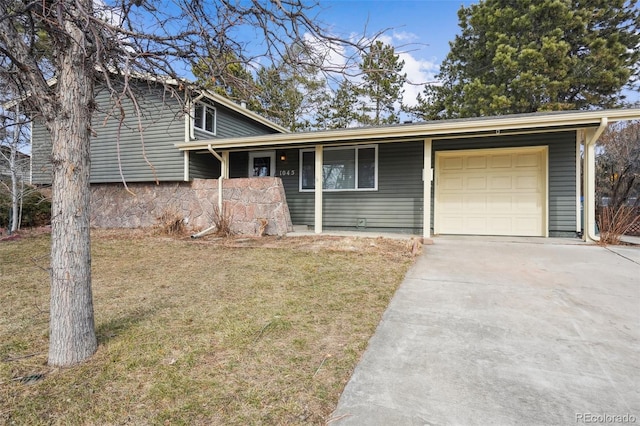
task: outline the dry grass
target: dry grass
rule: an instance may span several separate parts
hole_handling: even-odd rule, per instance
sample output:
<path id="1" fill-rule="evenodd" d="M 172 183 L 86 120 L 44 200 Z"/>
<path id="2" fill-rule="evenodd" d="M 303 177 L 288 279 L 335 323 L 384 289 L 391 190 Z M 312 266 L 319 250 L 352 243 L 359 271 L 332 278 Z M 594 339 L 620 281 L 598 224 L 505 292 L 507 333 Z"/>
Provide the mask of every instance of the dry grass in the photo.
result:
<path id="1" fill-rule="evenodd" d="M 48 235 L 43 235 L 0 243 L 0 291 L 3 296 L 0 311 L 0 423 L 13 424 L 323 424 L 333 410 L 341 392 L 389 300 L 412 262 L 406 242 L 374 239 L 302 238 L 265 238 L 187 240 L 145 235 L 140 232 L 98 232 L 93 233 L 93 283 L 99 350 L 89 362 L 70 369 L 52 369 L 46 366 L 48 319 Z"/>

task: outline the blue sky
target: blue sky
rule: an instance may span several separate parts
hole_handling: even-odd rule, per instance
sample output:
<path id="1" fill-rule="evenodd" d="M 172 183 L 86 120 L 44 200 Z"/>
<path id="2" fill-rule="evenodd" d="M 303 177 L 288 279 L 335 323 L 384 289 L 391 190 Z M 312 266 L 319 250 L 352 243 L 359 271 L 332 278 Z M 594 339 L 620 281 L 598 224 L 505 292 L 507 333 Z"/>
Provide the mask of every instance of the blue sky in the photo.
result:
<path id="1" fill-rule="evenodd" d="M 446 0 L 397 0 L 393 1 L 385 0 L 321 0 L 319 19 L 337 31 L 346 33 L 351 32 L 361 32 L 366 26 L 370 32 L 386 29 L 388 35 L 403 35 L 410 38 L 405 41 L 414 43 L 412 54 L 421 59 L 432 60 L 439 62 L 445 57 L 449 50 L 449 41 L 453 40 L 459 29 L 457 12 L 462 5 L 467 6 L 478 1 Z"/>
<path id="2" fill-rule="evenodd" d="M 318 19 L 338 34 L 343 35 L 354 33 L 361 34 L 366 27 L 369 34 L 388 29 L 381 40 L 396 47 L 396 51 L 405 62 L 405 71 L 408 75 L 408 79 L 414 83 L 423 83 L 431 81 L 438 70 L 438 66 L 449 52 L 449 44 L 459 32 L 457 13 L 461 6 L 468 6 L 479 1 L 459 0 L 320 0 Z M 406 85 L 405 90 L 405 103 L 412 104 L 415 97 L 422 89 L 418 86 Z M 626 91 L 627 101 L 640 102 L 640 93 Z"/>
<path id="3" fill-rule="evenodd" d="M 343 36 L 355 33 L 360 35 L 366 30 L 367 34 L 373 34 L 379 31 L 386 30 L 382 39 L 385 43 L 392 44 L 405 62 L 405 71 L 411 84 L 405 85 L 405 103 L 412 105 L 418 93 L 422 91 L 422 84 L 433 81 L 439 65 L 449 52 L 449 44 L 459 32 L 457 12 L 462 5 L 467 6 L 478 1 L 445 0 L 320 0 L 318 19 L 332 31 Z"/>

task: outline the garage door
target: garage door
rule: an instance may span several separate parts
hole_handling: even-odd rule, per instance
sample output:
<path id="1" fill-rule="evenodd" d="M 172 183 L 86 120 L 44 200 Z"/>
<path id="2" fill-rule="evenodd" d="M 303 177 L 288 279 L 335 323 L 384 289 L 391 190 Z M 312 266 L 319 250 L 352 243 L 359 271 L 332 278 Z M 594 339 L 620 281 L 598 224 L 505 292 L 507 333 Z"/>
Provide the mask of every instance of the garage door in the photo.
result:
<path id="1" fill-rule="evenodd" d="M 524 148 L 492 149 L 436 152 L 436 168 L 434 225 L 436 234 L 491 235 L 526 236 L 546 236 L 547 147 L 528 147 Z"/>

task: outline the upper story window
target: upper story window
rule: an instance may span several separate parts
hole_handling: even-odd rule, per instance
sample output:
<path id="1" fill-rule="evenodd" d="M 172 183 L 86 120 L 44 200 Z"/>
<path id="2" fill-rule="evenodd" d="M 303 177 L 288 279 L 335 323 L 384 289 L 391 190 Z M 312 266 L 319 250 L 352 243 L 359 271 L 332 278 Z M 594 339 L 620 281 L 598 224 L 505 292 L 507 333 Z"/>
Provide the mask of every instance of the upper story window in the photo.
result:
<path id="1" fill-rule="evenodd" d="M 364 145 L 362 146 L 340 147 L 324 148 L 323 153 L 323 191 L 377 190 L 378 160 L 377 145 Z M 315 189 L 315 150 L 301 150 L 300 191 L 309 191 Z"/>
<path id="2" fill-rule="evenodd" d="M 214 134 L 216 133 L 216 110 L 213 106 L 202 103 L 196 103 L 194 110 L 194 127 L 201 130 Z"/>

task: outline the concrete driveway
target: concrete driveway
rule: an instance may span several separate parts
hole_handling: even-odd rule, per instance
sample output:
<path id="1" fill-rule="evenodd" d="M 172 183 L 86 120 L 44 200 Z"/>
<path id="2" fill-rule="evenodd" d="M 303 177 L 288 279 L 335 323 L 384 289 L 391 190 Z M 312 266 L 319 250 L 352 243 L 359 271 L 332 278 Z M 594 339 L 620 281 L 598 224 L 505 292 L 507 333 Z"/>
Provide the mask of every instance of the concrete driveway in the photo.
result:
<path id="1" fill-rule="evenodd" d="M 640 247 L 603 248 L 570 240 L 540 239 L 496 239 L 439 237 L 432 246 L 427 246 L 392 300 L 328 423 L 332 425 L 474 425 L 640 423 Z"/>

